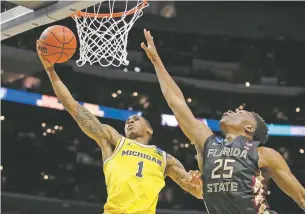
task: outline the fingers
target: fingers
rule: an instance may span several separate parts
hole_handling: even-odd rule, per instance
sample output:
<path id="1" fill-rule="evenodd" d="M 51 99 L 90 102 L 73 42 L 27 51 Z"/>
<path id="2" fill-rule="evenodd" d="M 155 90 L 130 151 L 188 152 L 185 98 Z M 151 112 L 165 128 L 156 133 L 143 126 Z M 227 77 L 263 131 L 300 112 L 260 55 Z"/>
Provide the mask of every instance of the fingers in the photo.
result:
<path id="1" fill-rule="evenodd" d="M 42 56 L 41 53 L 39 41 L 38 39 L 36 42 L 36 49 L 39 57 L 44 67 L 49 66 L 53 66 L 54 63 L 51 62 Z"/>
<path id="2" fill-rule="evenodd" d="M 191 180 L 185 179 L 180 180 L 184 183 L 194 187 L 195 186 L 197 186 L 193 184 Z"/>
<path id="3" fill-rule="evenodd" d="M 146 46 L 142 41 L 141 46 L 141 48 L 145 51 L 149 59 L 153 62 L 155 62 L 157 58 L 158 60 L 158 55 L 153 41 L 153 37 L 151 35 L 149 30 L 148 32 L 145 28 L 144 31 L 144 35 L 146 39 L 147 43 Z"/>
<path id="4" fill-rule="evenodd" d="M 150 45 L 154 45 L 153 38 L 150 33 L 150 31 L 147 31 L 145 28 L 144 30 L 144 34 L 147 41 L 147 44 Z"/>
<path id="5" fill-rule="evenodd" d="M 197 170 L 193 171 L 195 170 L 190 170 L 189 173 L 193 176 L 200 177 L 201 176 L 201 172 Z"/>
<path id="6" fill-rule="evenodd" d="M 181 182 L 188 186 L 193 188 L 200 189 L 202 188 L 202 185 L 200 184 L 195 184 L 185 179 L 180 180 L 183 181 Z"/>
<path id="7" fill-rule="evenodd" d="M 145 50 L 145 52 L 148 48 L 144 43 L 143 41 L 141 44 L 141 48 Z"/>
<path id="8" fill-rule="evenodd" d="M 201 174 L 197 169 L 196 171 L 190 170 L 189 172 L 192 176 L 199 177 L 201 176 Z"/>
<path id="9" fill-rule="evenodd" d="M 151 31 L 147 31 L 148 36 L 153 40 L 153 38 L 150 32 Z"/>
<path id="10" fill-rule="evenodd" d="M 202 175 L 200 171 L 196 170 L 195 173 L 196 176 L 200 177 Z"/>
<path id="11" fill-rule="evenodd" d="M 41 55 L 41 53 L 39 41 L 38 39 L 36 42 L 36 48 L 37 52 L 39 55 L 40 57 Z"/>
<path id="12" fill-rule="evenodd" d="M 191 170 L 188 172 L 192 175 L 195 173 L 193 172 L 195 171 Z"/>
<path id="13" fill-rule="evenodd" d="M 39 51 L 39 41 L 37 39 L 36 44 L 36 49 L 38 53 Z"/>
<path id="14" fill-rule="evenodd" d="M 187 179 L 183 179 L 180 181 L 187 183 L 189 183 L 189 180 Z"/>
<path id="15" fill-rule="evenodd" d="M 202 184 L 202 180 L 198 177 L 193 176 L 193 177 L 181 179 L 181 181 L 183 181 L 185 183 L 189 183 L 197 185 Z"/>
<path id="16" fill-rule="evenodd" d="M 189 173 L 192 177 L 191 181 L 188 182 L 191 183 L 197 186 L 202 186 L 203 183 L 201 178 L 201 174 L 198 170 L 194 171 L 195 170 L 190 170 Z"/>

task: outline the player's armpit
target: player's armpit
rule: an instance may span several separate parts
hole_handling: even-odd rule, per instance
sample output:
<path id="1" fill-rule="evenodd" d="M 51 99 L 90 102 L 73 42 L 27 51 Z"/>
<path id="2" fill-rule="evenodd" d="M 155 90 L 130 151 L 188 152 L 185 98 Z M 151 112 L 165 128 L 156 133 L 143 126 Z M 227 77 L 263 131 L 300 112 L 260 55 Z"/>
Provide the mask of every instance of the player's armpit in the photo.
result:
<path id="1" fill-rule="evenodd" d="M 276 151 L 272 149 L 264 147 L 258 148 L 259 156 L 259 163 L 260 167 L 267 169 L 270 174 L 272 178 L 282 191 L 283 191 L 289 196 L 305 211 L 305 190 L 303 186 L 299 182 L 291 172 L 287 164 L 281 155 Z"/>
<path id="2" fill-rule="evenodd" d="M 199 199 L 203 199 L 202 184 L 202 182 L 199 174 L 195 173 L 192 174 L 187 172 L 186 171 L 184 167 L 181 163 L 181 162 L 172 156 L 168 154 L 166 155 L 167 163 L 165 172 L 166 176 L 168 176 L 175 182 L 184 190 L 188 192 L 194 196 Z"/>
<path id="3" fill-rule="evenodd" d="M 81 105 L 77 103 L 76 110 L 72 115 L 75 120 L 78 124 L 82 131 L 91 138 L 95 140 L 100 146 L 102 148 L 105 142 L 105 141 L 114 145 L 116 145 L 116 144 L 121 137 L 121 136 L 115 129 L 108 125 L 100 123 L 98 119 L 89 111 L 84 107 Z"/>

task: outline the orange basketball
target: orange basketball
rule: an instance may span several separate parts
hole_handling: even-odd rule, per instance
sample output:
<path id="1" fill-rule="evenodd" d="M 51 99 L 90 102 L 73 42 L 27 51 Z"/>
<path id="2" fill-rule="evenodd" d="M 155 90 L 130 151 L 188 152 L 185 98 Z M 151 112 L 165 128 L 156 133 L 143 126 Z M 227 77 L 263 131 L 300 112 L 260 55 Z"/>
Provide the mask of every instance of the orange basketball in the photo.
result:
<path id="1" fill-rule="evenodd" d="M 72 57 L 75 52 L 77 47 L 77 43 L 76 38 L 74 34 L 69 28 L 62 26 L 58 25 L 54 25 L 46 29 L 41 35 L 39 41 L 39 48 L 41 52 L 41 55 L 47 60 L 53 63 L 62 63 L 67 61 Z"/>

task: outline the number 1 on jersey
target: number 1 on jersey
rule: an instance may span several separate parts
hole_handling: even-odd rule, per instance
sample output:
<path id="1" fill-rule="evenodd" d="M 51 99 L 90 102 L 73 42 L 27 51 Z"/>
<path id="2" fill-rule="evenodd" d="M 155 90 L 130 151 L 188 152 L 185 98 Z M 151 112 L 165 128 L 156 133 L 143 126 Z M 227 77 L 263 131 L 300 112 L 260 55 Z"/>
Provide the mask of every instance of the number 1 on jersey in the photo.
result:
<path id="1" fill-rule="evenodd" d="M 137 171 L 136 176 L 142 178 L 143 176 L 142 172 L 144 163 L 143 161 L 139 162 L 138 163 L 138 173 Z"/>

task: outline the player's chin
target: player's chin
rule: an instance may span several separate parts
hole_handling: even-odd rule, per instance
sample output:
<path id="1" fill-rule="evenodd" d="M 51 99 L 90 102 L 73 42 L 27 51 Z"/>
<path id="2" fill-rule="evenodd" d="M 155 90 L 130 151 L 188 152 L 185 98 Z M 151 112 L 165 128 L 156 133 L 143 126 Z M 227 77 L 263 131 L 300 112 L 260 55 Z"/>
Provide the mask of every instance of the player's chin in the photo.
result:
<path id="1" fill-rule="evenodd" d="M 132 130 L 133 131 L 129 131 L 127 134 L 127 137 L 131 139 L 133 139 L 138 137 L 136 132 Z"/>
<path id="2" fill-rule="evenodd" d="M 225 124 L 227 121 L 227 116 L 226 118 L 225 116 L 221 118 L 220 123 Z"/>
<path id="3" fill-rule="evenodd" d="M 228 126 L 231 126 L 229 125 L 233 122 L 228 118 L 226 117 L 222 117 L 220 121 L 220 127 L 224 128 Z"/>

